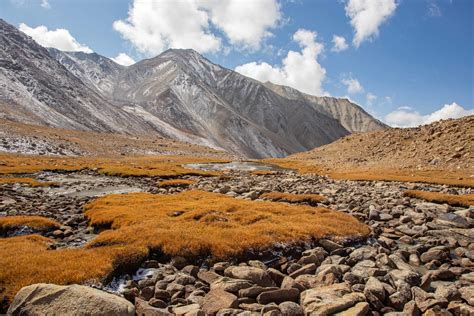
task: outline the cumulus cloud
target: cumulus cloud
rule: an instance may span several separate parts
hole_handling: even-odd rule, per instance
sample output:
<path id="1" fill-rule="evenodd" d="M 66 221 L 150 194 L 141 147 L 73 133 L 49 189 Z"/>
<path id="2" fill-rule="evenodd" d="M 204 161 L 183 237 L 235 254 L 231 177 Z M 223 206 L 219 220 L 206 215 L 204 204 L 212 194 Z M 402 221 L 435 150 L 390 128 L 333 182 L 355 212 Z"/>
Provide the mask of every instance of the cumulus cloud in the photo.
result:
<path id="1" fill-rule="evenodd" d="M 301 48 L 299 52 L 290 50 L 282 61 L 281 67 L 271 65 L 264 62 L 259 63 L 253 62 L 238 66 L 234 69 L 240 73 L 263 82 L 270 81 L 276 84 L 286 85 L 297 89 L 305 93 L 316 95 L 322 95 L 326 94 L 322 87 L 322 83 L 325 78 L 326 70 L 318 63 L 318 57 L 324 48 L 323 44 L 316 41 L 316 32 L 303 29 L 299 29 L 293 36 L 293 40 L 298 43 Z"/>
<path id="2" fill-rule="evenodd" d="M 222 0 L 192 0 L 170 1 L 146 1 L 134 0 L 129 10 L 127 19 L 114 21 L 113 26 L 121 35 L 125 39 L 131 42 L 137 50 L 147 55 L 156 55 L 168 48 L 192 48 L 202 53 L 215 52 L 223 49 L 222 39 L 214 30 L 219 29 L 228 39 L 230 44 L 255 49 L 259 48 L 261 43 L 266 37 L 271 36 L 269 29 L 277 26 L 281 16 L 280 6 L 276 0 L 244 1 Z"/>
<path id="3" fill-rule="evenodd" d="M 111 58 L 112 60 L 121 65 L 125 66 L 129 66 L 135 63 L 136 61 L 128 55 L 124 53 L 119 53 L 115 58 Z"/>
<path id="4" fill-rule="evenodd" d="M 378 97 L 370 92 L 369 91 L 366 95 L 366 103 L 368 106 L 372 106 L 374 102 L 377 98 Z"/>
<path id="5" fill-rule="evenodd" d="M 333 39 L 332 40 L 333 46 L 331 50 L 332 51 L 336 52 L 340 52 L 347 49 L 348 47 L 348 45 L 345 38 L 341 36 L 333 35 Z"/>
<path id="6" fill-rule="evenodd" d="M 67 29 L 62 29 L 50 30 L 45 26 L 42 25 L 35 28 L 33 28 L 21 22 L 19 26 L 20 31 L 21 31 L 33 38 L 36 42 L 44 47 L 52 47 L 64 51 L 81 51 L 87 53 L 92 53 L 93 51 L 87 46 L 83 44 L 78 43 L 75 38 L 71 35 Z"/>
<path id="7" fill-rule="evenodd" d="M 346 14 L 351 20 L 350 22 L 354 29 L 355 34 L 353 40 L 353 44 L 358 48 L 363 41 L 370 40 L 379 34 L 379 27 L 393 15 L 397 6 L 396 0 L 349 0 L 345 7 Z"/>
<path id="8" fill-rule="evenodd" d="M 445 104 L 442 108 L 427 115 L 423 115 L 409 107 L 401 107 L 385 116 L 385 121 L 386 123 L 395 127 L 413 127 L 417 126 L 431 123 L 443 119 L 454 118 L 458 118 L 469 115 L 474 115 L 474 109 L 466 109 L 454 102 L 451 104 Z"/>
<path id="9" fill-rule="evenodd" d="M 442 12 L 440 8 L 437 4 L 436 2 L 432 1 L 431 0 L 428 4 L 428 15 L 431 17 L 438 17 L 442 16 Z"/>
<path id="10" fill-rule="evenodd" d="M 341 80 L 342 84 L 346 85 L 347 87 L 347 92 L 351 94 L 360 93 L 362 93 L 364 90 L 363 86 L 360 83 L 357 79 L 350 77 L 349 78 L 345 78 Z"/>
<path id="11" fill-rule="evenodd" d="M 282 16 L 279 3 L 275 0 L 242 1 L 228 0 L 198 0 L 199 5 L 208 10 L 210 17 L 212 23 L 225 33 L 231 44 L 253 49 L 258 49 L 263 39 L 272 35 L 269 31 L 269 29 L 276 27 Z"/>
<path id="12" fill-rule="evenodd" d="M 42 0 L 40 6 L 41 4 L 41 7 L 48 9 L 50 8 L 50 5 L 48 0 Z"/>

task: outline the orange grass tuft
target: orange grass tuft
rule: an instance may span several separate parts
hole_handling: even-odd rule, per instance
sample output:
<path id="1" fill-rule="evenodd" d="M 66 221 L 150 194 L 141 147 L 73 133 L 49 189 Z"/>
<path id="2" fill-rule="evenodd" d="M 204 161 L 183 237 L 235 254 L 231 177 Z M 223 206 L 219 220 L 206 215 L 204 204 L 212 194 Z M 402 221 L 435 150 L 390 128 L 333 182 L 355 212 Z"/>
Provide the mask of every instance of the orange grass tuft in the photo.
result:
<path id="1" fill-rule="evenodd" d="M 0 300 L 11 301 L 18 290 L 27 285 L 38 283 L 45 283 L 65 284 L 82 283 L 89 280 L 101 280 L 114 271 L 116 267 L 138 262 L 147 256 L 147 249 L 119 247 L 104 247 L 89 249 L 70 249 L 48 250 L 51 241 L 47 238 L 37 235 L 24 236 L 0 239 Z"/>
<path id="2" fill-rule="evenodd" d="M 109 158 L 83 157 L 74 158 L 72 157 L 53 157 L 6 155 L 4 154 L 0 156 L 0 174 L 13 174 L 32 173 L 40 171 L 76 171 L 84 169 L 97 169 L 99 173 L 117 176 L 151 176 L 172 177 L 184 175 L 196 175 L 209 176 L 218 175 L 220 172 L 214 172 L 191 169 L 183 167 L 184 164 L 194 163 L 215 162 L 226 162 L 222 159 L 176 156 L 137 157 Z"/>
<path id="3" fill-rule="evenodd" d="M 267 247 L 278 242 L 288 242 L 333 235 L 341 236 L 356 235 L 367 235 L 369 231 L 368 227 L 349 215 L 324 208 L 290 205 L 282 203 L 240 200 L 220 194 L 194 190 L 172 195 L 154 195 L 146 193 L 139 193 L 123 195 L 110 195 L 96 200 L 87 205 L 86 214 L 92 225 L 109 226 L 113 229 L 101 233 L 89 246 L 114 245 L 125 245 L 130 244 L 162 249 L 166 254 L 187 256 L 188 257 L 210 254 L 214 259 L 223 259 L 240 254 L 249 249 Z"/>
<path id="4" fill-rule="evenodd" d="M 404 192 L 404 195 L 409 197 L 421 199 L 432 202 L 439 203 L 445 203 L 454 206 L 461 206 L 468 207 L 474 205 L 474 194 L 457 195 L 440 193 L 441 192 L 433 192 L 417 190 L 409 190 Z"/>
<path id="5" fill-rule="evenodd" d="M 19 183 L 26 184 L 33 187 L 39 187 L 54 186 L 59 185 L 55 182 L 41 182 L 36 180 L 36 179 L 24 177 L 0 177 L 0 184 L 6 184 Z"/>
<path id="6" fill-rule="evenodd" d="M 384 169 L 378 168 L 354 169 L 349 170 L 341 168 L 339 169 L 330 169 L 321 165 L 316 164 L 310 160 L 306 160 L 290 158 L 272 158 L 261 161 L 274 164 L 284 168 L 293 169 L 297 170 L 301 174 L 312 174 L 325 175 L 335 179 L 343 180 L 366 181 L 389 181 L 412 182 L 443 184 L 465 187 L 474 187 L 474 176 L 471 171 L 459 170 L 415 169 L 392 169 L 388 168 Z"/>
<path id="7" fill-rule="evenodd" d="M 0 231 L 5 231 L 13 229 L 22 226 L 27 226 L 33 229 L 38 230 L 50 230 L 61 227 L 59 223 L 51 219 L 39 216 L 10 216 L 6 217 L 0 217 Z"/>
<path id="8" fill-rule="evenodd" d="M 175 187 L 186 187 L 195 183 L 196 182 L 192 180 L 180 179 L 168 179 L 170 180 L 165 180 L 161 181 L 158 183 L 158 187 L 162 188 Z"/>
<path id="9" fill-rule="evenodd" d="M 295 194 L 279 192 L 269 192 L 261 195 L 260 197 L 266 199 L 273 201 L 281 202 L 296 203 L 307 203 L 311 205 L 317 205 L 317 203 L 324 201 L 325 197 L 321 195 L 315 194 Z"/>

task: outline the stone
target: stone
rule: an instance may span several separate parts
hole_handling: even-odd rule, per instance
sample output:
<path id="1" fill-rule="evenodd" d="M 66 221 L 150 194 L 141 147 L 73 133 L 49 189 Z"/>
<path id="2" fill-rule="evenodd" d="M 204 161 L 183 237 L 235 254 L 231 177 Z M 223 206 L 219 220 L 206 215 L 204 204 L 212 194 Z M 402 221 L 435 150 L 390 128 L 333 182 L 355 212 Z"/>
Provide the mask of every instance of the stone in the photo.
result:
<path id="1" fill-rule="evenodd" d="M 444 249 L 435 249 L 433 248 L 423 253 L 420 257 L 421 262 L 423 263 L 427 263 L 433 261 L 438 261 L 442 262 L 446 260 L 449 256 L 448 250 Z"/>
<path id="2" fill-rule="evenodd" d="M 188 304 L 190 305 L 186 305 L 173 308 L 173 313 L 178 316 L 189 315 L 196 315 L 196 316 L 200 315 L 204 316 L 205 314 L 201 309 L 199 304 Z"/>
<path id="3" fill-rule="evenodd" d="M 154 294 L 154 298 L 160 299 L 166 301 L 168 301 L 170 298 L 170 293 L 167 291 L 163 289 L 157 288 L 155 288 Z"/>
<path id="4" fill-rule="evenodd" d="M 211 290 L 216 289 L 220 289 L 229 292 L 234 293 L 238 293 L 239 290 L 249 288 L 253 286 L 253 283 L 246 280 L 236 279 L 225 277 L 221 277 L 221 278 L 211 284 L 210 287 Z"/>
<path id="5" fill-rule="evenodd" d="M 408 270 L 403 270 L 395 269 L 389 272 L 389 274 L 390 278 L 395 286 L 396 287 L 399 282 L 402 281 L 407 283 L 411 285 L 418 285 L 420 281 L 420 277 L 418 273 Z"/>
<path id="6" fill-rule="evenodd" d="M 220 289 L 211 289 L 205 296 L 201 307 L 204 312 L 209 315 L 212 315 L 218 312 L 219 310 L 229 308 L 238 308 L 238 301 L 237 296 L 227 292 Z"/>
<path id="7" fill-rule="evenodd" d="M 369 304 L 366 302 L 360 302 L 342 312 L 335 314 L 337 316 L 364 316 L 368 314 L 370 310 Z"/>
<path id="8" fill-rule="evenodd" d="M 419 316 L 420 314 L 420 312 L 415 302 L 415 301 L 412 300 L 405 304 L 405 305 L 403 308 L 403 315 L 410 316 Z"/>
<path id="9" fill-rule="evenodd" d="M 155 298 L 151 298 L 148 302 L 149 305 L 153 307 L 160 308 L 165 308 L 169 305 L 166 302 L 160 299 Z"/>
<path id="10" fill-rule="evenodd" d="M 318 242 L 326 251 L 331 252 L 338 249 L 342 248 L 342 246 L 341 245 L 327 239 L 322 239 Z"/>
<path id="11" fill-rule="evenodd" d="M 352 293 L 350 286 L 344 283 L 340 283 L 313 289 L 309 289 L 301 293 L 300 302 L 304 309 L 305 314 L 324 315 L 336 313 L 344 311 L 353 306 L 357 303 L 365 300 L 364 294 L 358 293 Z"/>
<path id="12" fill-rule="evenodd" d="M 263 287 L 255 285 L 254 286 L 244 289 L 242 289 L 238 291 L 239 297 L 242 297 L 255 298 L 260 294 L 263 292 L 268 291 L 279 289 L 276 287 Z"/>
<path id="13" fill-rule="evenodd" d="M 200 270 L 197 274 L 198 279 L 202 280 L 203 281 L 208 284 L 210 284 L 217 280 L 221 278 L 222 276 L 214 272 L 210 271 Z"/>
<path id="14" fill-rule="evenodd" d="M 436 306 L 441 307 L 447 307 L 448 303 L 448 302 L 445 298 L 441 297 L 436 297 L 434 294 L 425 292 L 424 290 L 418 287 L 413 287 L 412 290 L 412 295 L 418 308 L 423 312 L 426 312 L 427 310 L 432 308 Z"/>
<path id="15" fill-rule="evenodd" d="M 51 284 L 40 283 L 23 287 L 15 296 L 6 314 L 25 315 L 47 315 L 60 314 L 89 315 L 116 315 L 131 316 L 135 315 L 135 309 L 134 305 L 124 298 L 96 289 L 85 286 L 77 285 L 62 286 Z"/>
<path id="16" fill-rule="evenodd" d="M 151 299 L 154 295 L 155 288 L 153 287 L 155 286 L 145 286 L 140 292 L 140 297 L 145 300 L 147 301 Z"/>
<path id="17" fill-rule="evenodd" d="M 304 311 L 302 307 L 298 304 L 294 302 L 292 302 L 287 301 L 279 304 L 278 306 L 282 315 L 285 316 L 304 316 Z"/>
<path id="18" fill-rule="evenodd" d="M 279 271 L 273 268 L 269 268 L 267 271 L 270 276 L 277 286 L 279 286 L 283 283 L 282 282 L 286 275 Z"/>
<path id="19" fill-rule="evenodd" d="M 311 274 L 315 272 L 317 268 L 316 264 L 312 263 L 310 264 L 308 264 L 293 272 L 289 274 L 290 277 L 295 278 L 300 275 L 305 274 Z"/>
<path id="20" fill-rule="evenodd" d="M 364 294 L 369 303 L 376 309 L 380 309 L 384 306 L 383 302 L 384 302 L 386 297 L 385 293 L 385 289 L 382 283 L 378 279 L 374 277 L 370 277 L 368 280 L 364 289 Z"/>
<path id="21" fill-rule="evenodd" d="M 225 275 L 237 279 L 241 279 L 250 281 L 258 285 L 265 287 L 275 286 L 275 284 L 270 276 L 268 272 L 260 268 L 248 266 L 231 266 L 225 270 Z"/>
<path id="22" fill-rule="evenodd" d="M 266 291 L 259 294 L 257 298 L 257 302 L 261 304 L 276 303 L 280 303 L 286 301 L 295 301 L 298 299 L 300 291 L 294 288 L 289 288 L 291 289 L 279 289 L 271 291 Z"/>
<path id="23" fill-rule="evenodd" d="M 148 302 L 143 300 L 139 298 L 136 298 L 135 303 L 136 316 L 165 316 L 174 315 L 165 309 L 162 309 L 151 306 Z M 97 314 L 100 315 L 102 314 Z"/>
<path id="24" fill-rule="evenodd" d="M 469 305 L 474 306 L 474 285 L 470 285 L 470 286 L 463 287 L 459 289 L 459 292 L 461 296 Z"/>

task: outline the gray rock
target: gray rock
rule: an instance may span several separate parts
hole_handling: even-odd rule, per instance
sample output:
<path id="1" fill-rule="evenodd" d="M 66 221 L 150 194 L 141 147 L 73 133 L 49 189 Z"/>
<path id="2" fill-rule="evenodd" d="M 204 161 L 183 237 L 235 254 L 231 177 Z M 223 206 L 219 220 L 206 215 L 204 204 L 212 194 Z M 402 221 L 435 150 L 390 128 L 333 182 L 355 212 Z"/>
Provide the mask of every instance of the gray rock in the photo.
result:
<path id="1" fill-rule="evenodd" d="M 237 279 L 241 279 L 250 281 L 256 284 L 264 287 L 268 287 L 275 286 L 275 284 L 270 276 L 268 272 L 260 268 L 253 267 L 247 266 L 231 266 L 225 270 L 225 275 Z"/>
<path id="2" fill-rule="evenodd" d="M 207 314 L 211 315 L 216 313 L 220 310 L 230 308 L 238 308 L 238 303 L 237 296 L 227 292 L 220 289 L 211 289 L 211 291 L 205 296 L 201 306 L 203 311 Z"/>
<path id="3" fill-rule="evenodd" d="M 290 302 L 286 301 L 288 302 L 283 302 L 279 304 L 279 308 L 283 316 L 304 316 L 304 311 L 302 307 L 298 304 L 294 302 Z"/>

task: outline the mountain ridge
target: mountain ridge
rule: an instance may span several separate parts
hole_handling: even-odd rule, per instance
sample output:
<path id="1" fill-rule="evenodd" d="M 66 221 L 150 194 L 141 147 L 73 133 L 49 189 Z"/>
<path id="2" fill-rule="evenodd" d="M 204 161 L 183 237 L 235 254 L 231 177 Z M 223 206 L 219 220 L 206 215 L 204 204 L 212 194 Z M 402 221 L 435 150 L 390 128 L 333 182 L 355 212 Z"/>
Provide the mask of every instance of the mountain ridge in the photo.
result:
<path id="1" fill-rule="evenodd" d="M 14 120 L 63 128 L 136 134 L 154 134 L 220 149 L 251 158 L 280 157 L 314 148 L 329 143 L 354 131 L 381 129 L 386 127 L 370 123 L 355 129 L 333 111 L 324 110 L 324 105 L 308 101 L 308 97 L 291 98 L 281 94 L 258 81 L 216 64 L 191 49 L 170 49 L 152 58 L 143 60 L 127 67 L 119 65 L 110 59 L 95 53 L 65 52 L 52 48 L 44 49 L 30 38 L 5 22 L 0 20 L 0 36 L 6 44 L 0 55 L 6 64 L 0 68 L 0 75 L 7 81 L 19 81 L 11 67 L 20 56 L 24 65 L 25 75 L 31 79 L 18 86 L 7 84 L 0 88 L 0 99 L 7 103 L 18 104 L 24 111 L 18 111 L 12 116 L 8 107 L 0 107 L 0 116 Z M 56 82 L 56 89 L 46 89 L 41 85 L 29 94 L 29 99 L 22 92 L 29 89 L 38 81 L 38 77 L 43 77 L 46 82 Z M 37 58 L 52 67 L 29 65 L 27 59 L 35 62 Z M 22 45 L 12 45 L 10 38 L 22 38 Z M 362 113 L 358 107 L 353 113 Z M 33 55 L 35 51 L 40 52 L 38 56 Z M 337 103 L 336 108 L 344 110 Z"/>

